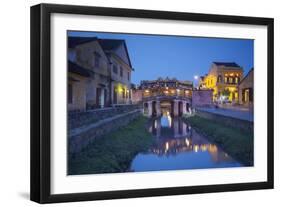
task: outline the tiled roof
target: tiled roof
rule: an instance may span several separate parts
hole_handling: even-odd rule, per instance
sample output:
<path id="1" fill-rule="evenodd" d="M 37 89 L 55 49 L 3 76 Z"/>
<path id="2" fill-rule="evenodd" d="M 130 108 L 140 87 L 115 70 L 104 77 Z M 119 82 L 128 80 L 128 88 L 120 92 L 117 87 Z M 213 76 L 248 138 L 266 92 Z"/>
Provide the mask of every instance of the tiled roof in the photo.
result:
<path id="1" fill-rule="evenodd" d="M 78 45 L 93 41 L 97 40 L 97 38 L 95 37 L 75 37 L 69 36 L 68 39 L 68 48 L 72 48 Z"/>
<path id="2" fill-rule="evenodd" d="M 125 42 L 124 40 L 114 39 L 98 39 L 98 41 L 103 49 L 107 51 L 109 50 L 113 50 L 117 48 L 123 43 Z"/>
<path id="3" fill-rule="evenodd" d="M 213 62 L 214 64 L 218 66 L 233 67 L 240 67 L 237 63 L 233 62 Z"/>
<path id="4" fill-rule="evenodd" d="M 68 39 L 68 48 L 73 48 L 77 46 L 78 45 L 86 43 L 93 41 L 98 41 L 100 45 L 105 52 L 108 51 L 112 51 L 119 47 L 123 43 L 128 57 L 129 65 L 131 67 L 132 67 L 128 52 L 128 51 L 125 40 L 117 39 L 100 39 L 96 37 L 77 37 L 69 36 Z"/>
<path id="5" fill-rule="evenodd" d="M 82 67 L 71 61 L 68 61 L 68 72 L 76 73 L 77 74 L 85 77 L 89 77 L 90 76 L 90 72 L 86 69 L 85 69 Z"/>

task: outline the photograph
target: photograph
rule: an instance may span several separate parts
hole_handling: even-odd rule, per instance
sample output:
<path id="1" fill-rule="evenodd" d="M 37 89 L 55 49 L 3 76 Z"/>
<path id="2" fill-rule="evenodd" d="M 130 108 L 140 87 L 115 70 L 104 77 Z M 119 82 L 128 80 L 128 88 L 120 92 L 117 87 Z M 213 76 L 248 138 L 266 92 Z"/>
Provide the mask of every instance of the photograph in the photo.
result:
<path id="1" fill-rule="evenodd" d="M 237 168 L 254 167 L 254 39 L 224 38 L 151 34 L 116 33 L 111 32 L 68 30 L 66 34 L 67 44 L 67 68 L 60 68 L 66 71 L 67 77 L 67 148 L 67 175 L 99 174 L 112 173 L 152 173 L 156 171 L 181 170 L 209 170 L 221 168 Z"/>

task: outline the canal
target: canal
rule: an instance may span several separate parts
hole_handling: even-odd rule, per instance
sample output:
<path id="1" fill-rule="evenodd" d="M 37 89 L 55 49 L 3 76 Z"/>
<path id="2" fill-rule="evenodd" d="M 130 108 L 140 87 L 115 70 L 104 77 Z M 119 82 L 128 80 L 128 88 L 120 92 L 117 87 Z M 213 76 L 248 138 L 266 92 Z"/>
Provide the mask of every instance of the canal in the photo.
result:
<path id="1" fill-rule="evenodd" d="M 169 111 L 164 111 L 163 115 L 159 118 L 150 120 L 148 128 L 149 132 L 154 135 L 155 141 L 152 147 L 144 153 L 139 153 L 132 161 L 129 171 L 136 172 L 149 171 L 172 170 L 194 169 L 215 168 L 238 167 L 243 166 L 225 152 L 217 145 L 208 141 L 205 137 L 195 131 L 191 126 L 187 124 L 179 117 L 171 117 Z"/>

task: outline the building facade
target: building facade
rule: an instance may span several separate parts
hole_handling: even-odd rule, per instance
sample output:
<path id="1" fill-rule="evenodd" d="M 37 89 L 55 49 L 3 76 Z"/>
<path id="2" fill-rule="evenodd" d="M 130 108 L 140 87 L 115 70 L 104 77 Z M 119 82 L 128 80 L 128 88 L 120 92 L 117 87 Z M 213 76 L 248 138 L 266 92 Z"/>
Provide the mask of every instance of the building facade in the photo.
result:
<path id="1" fill-rule="evenodd" d="M 254 102 L 254 69 L 252 68 L 244 78 L 240 81 L 238 89 L 239 89 L 239 104 L 247 106 L 252 107 Z"/>
<path id="2" fill-rule="evenodd" d="M 238 103 L 238 86 L 240 81 L 243 77 L 243 68 L 237 64 L 233 62 L 213 62 L 210 69 L 208 74 L 200 79 L 200 83 L 199 87 L 202 89 L 212 89 L 213 91 L 213 100 L 216 101 L 228 101 L 234 103 Z"/>
<path id="3" fill-rule="evenodd" d="M 84 71 L 88 74 L 82 82 L 80 79 L 80 85 L 74 83 L 74 81 L 68 81 L 68 96 L 72 97 L 72 103 L 68 102 L 69 110 L 79 110 L 81 111 L 89 109 L 108 107 L 114 104 L 126 104 L 130 103 L 130 83 L 132 67 L 130 61 L 125 41 L 123 40 L 99 39 L 95 37 L 68 37 L 68 74 L 69 78 L 72 76 L 71 69 L 74 65 Z M 84 98 L 76 98 L 84 96 Z M 81 88 L 78 91 L 77 87 Z M 71 101 L 70 97 L 68 101 Z"/>

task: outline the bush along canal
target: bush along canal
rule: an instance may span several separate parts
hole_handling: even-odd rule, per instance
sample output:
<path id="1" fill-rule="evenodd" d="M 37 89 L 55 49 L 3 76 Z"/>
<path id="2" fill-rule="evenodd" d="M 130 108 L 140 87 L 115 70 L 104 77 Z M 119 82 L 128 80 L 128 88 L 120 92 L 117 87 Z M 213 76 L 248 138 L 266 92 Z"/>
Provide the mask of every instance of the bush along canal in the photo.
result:
<path id="1" fill-rule="evenodd" d="M 109 173 L 124 172 L 128 171 L 130 164 L 135 156 L 139 153 L 148 149 L 152 144 L 154 140 L 152 135 L 148 132 L 146 128 L 147 118 L 141 116 L 130 123 L 126 126 L 116 131 L 107 134 L 95 140 L 82 149 L 81 151 L 76 153 L 72 153 L 68 155 L 68 174 L 71 175 L 86 174 L 105 173 Z"/>
<path id="2" fill-rule="evenodd" d="M 225 125 L 225 124 L 219 121 L 209 119 L 201 117 L 197 115 L 193 116 L 187 117 L 184 118 L 186 122 L 193 126 L 199 133 L 205 135 L 209 141 L 213 142 L 217 144 L 226 152 L 235 159 L 241 163 L 245 166 L 253 166 L 254 140 L 253 139 L 253 130 L 247 129 L 249 130 L 238 128 L 234 126 Z"/>

